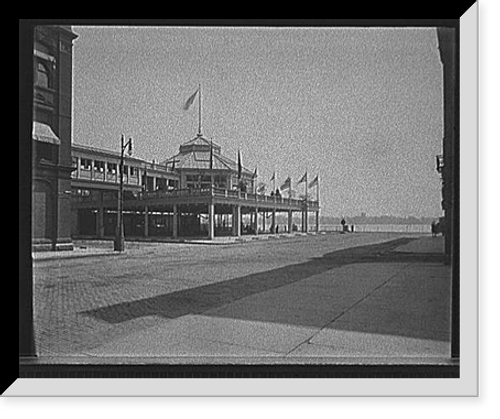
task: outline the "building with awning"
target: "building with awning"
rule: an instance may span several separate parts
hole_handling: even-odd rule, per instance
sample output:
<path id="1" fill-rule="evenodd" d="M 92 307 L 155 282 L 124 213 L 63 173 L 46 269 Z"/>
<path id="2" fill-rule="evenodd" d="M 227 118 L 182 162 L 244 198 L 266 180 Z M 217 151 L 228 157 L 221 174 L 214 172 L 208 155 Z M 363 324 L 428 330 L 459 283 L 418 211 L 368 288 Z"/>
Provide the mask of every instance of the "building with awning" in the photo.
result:
<path id="1" fill-rule="evenodd" d="M 33 122 L 32 138 L 33 140 L 59 146 L 61 142 L 58 136 L 54 133 L 52 129 L 49 125 L 36 121 Z"/>
<path id="2" fill-rule="evenodd" d="M 73 249 L 71 233 L 71 197 L 72 91 L 72 63 L 73 41 L 77 36 L 69 26 L 45 26 L 41 25 L 34 27 L 33 71 L 33 117 L 31 135 L 33 173 L 32 192 L 32 250 L 68 250 Z"/>

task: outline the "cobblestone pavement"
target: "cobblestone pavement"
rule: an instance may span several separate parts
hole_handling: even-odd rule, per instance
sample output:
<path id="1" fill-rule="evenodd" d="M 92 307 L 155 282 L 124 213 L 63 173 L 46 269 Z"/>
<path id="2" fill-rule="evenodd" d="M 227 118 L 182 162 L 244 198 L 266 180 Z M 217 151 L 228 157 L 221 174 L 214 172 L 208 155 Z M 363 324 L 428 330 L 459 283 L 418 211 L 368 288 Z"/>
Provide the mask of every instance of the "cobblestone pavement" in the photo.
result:
<path id="1" fill-rule="evenodd" d="M 34 260 L 33 269 L 35 293 L 34 305 L 37 352 L 41 355 L 77 356 L 117 338 L 169 322 L 184 313 L 200 313 L 230 301 L 284 285 L 333 267 L 317 261 L 325 254 L 346 249 L 338 256 L 353 257 L 352 247 L 367 246 L 401 238 L 400 245 L 411 241 L 399 234 L 385 233 L 362 234 L 329 234 L 250 242 L 237 245 L 219 246 L 161 243 L 127 244 L 127 251 L 120 255 L 48 260 Z"/>

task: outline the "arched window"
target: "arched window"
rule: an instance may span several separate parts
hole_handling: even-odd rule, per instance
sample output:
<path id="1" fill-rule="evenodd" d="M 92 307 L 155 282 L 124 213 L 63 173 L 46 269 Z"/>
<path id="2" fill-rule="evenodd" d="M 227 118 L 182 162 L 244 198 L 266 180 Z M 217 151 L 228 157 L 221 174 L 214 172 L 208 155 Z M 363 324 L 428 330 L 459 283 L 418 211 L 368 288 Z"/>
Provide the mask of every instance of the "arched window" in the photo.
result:
<path id="1" fill-rule="evenodd" d="M 46 65 L 40 62 L 37 65 L 37 78 L 36 76 L 37 85 L 42 87 L 49 88 L 51 87 L 49 70 L 48 69 Z"/>

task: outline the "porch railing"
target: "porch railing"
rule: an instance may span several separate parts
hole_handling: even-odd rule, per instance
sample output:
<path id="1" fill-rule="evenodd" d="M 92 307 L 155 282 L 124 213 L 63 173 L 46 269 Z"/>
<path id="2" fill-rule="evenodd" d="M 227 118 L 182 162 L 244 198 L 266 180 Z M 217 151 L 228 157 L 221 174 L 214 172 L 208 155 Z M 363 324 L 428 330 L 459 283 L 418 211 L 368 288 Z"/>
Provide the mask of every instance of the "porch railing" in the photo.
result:
<path id="1" fill-rule="evenodd" d="M 194 189 L 177 189 L 167 190 L 143 191 L 125 196 L 125 200 L 135 200 L 144 201 L 156 199 L 169 198 L 193 197 L 210 196 L 248 201 L 282 204 L 303 205 L 305 201 L 281 196 L 273 196 L 256 194 L 237 190 L 230 190 L 212 187 L 214 188 Z M 92 202 L 96 200 L 91 196 L 73 196 L 74 202 Z M 317 206 L 318 201 L 308 200 L 307 203 L 313 207 Z"/>

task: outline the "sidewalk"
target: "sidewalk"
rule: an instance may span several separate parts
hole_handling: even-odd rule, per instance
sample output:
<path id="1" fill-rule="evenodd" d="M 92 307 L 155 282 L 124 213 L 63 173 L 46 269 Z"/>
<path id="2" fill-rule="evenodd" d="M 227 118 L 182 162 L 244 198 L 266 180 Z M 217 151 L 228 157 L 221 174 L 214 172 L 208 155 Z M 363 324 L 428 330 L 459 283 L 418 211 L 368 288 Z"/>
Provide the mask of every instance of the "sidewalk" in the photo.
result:
<path id="1" fill-rule="evenodd" d="M 442 236 L 433 237 L 431 236 L 427 237 L 423 237 L 418 240 L 415 240 L 405 245 L 397 247 L 394 251 L 402 253 L 432 254 L 444 254 L 444 237 Z"/>
<path id="2" fill-rule="evenodd" d="M 93 357 L 132 359 L 139 357 L 154 357 L 156 362 L 178 363 L 243 362 L 291 362 L 310 363 L 333 362 L 347 357 L 359 359 L 395 358 L 445 360 L 449 357 L 450 345 L 449 327 L 450 268 L 430 259 L 423 262 L 421 257 L 412 262 L 412 254 L 438 254 L 443 239 L 424 237 L 398 247 L 388 249 L 381 254 L 364 259 L 362 254 L 347 260 L 352 251 L 334 252 L 316 263 L 328 263 L 332 266 L 304 279 L 281 278 L 270 288 L 256 278 L 246 285 L 254 287 L 255 291 L 246 293 L 225 284 L 218 285 L 210 296 L 210 286 L 193 295 L 193 291 L 185 295 L 186 301 L 198 300 L 197 309 L 180 312 L 169 319 L 149 328 L 135 332 L 108 342 L 84 353 Z M 180 293 L 168 300 L 154 300 L 158 303 L 182 304 L 184 294 Z M 403 253 L 408 257 L 402 259 L 397 256 Z M 223 299 L 231 294 L 225 304 Z M 221 302 L 214 305 L 213 299 Z M 233 296 L 236 291 L 241 297 Z"/>
<path id="3" fill-rule="evenodd" d="M 285 239 L 309 235 L 315 235 L 319 233 L 310 232 L 312 233 L 290 233 L 270 234 L 248 235 L 237 237 L 229 236 L 221 237 L 217 237 L 212 240 L 197 238 L 184 238 L 176 239 L 156 237 L 146 238 L 131 238 L 126 240 L 125 245 L 125 253 L 117 252 L 113 250 L 113 240 L 75 240 L 74 250 L 62 251 L 46 251 L 32 252 L 32 256 L 33 260 L 49 260 L 78 258 L 100 256 L 117 256 L 126 254 L 127 251 L 141 251 L 140 246 L 146 244 L 155 245 L 165 243 L 175 244 L 198 245 L 209 245 L 213 246 L 222 245 L 234 245 L 261 240 Z"/>

